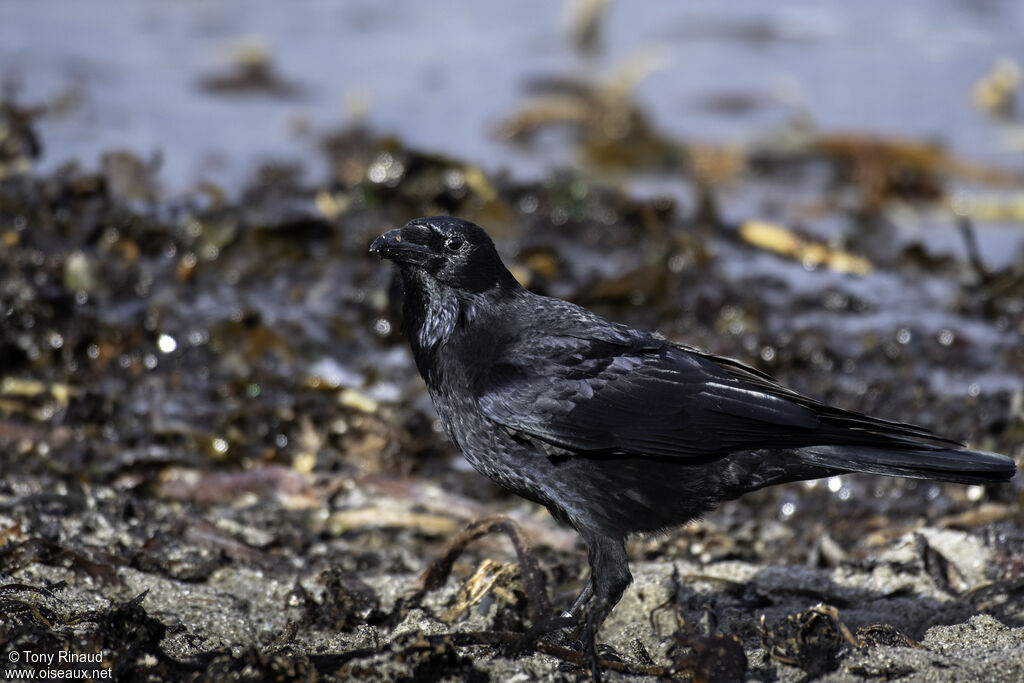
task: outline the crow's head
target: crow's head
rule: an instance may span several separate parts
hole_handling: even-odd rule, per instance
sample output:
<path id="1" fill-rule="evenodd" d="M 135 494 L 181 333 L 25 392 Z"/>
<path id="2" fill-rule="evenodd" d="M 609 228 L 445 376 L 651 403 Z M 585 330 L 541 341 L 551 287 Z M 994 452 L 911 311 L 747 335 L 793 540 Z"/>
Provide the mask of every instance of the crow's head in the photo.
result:
<path id="1" fill-rule="evenodd" d="M 404 273 L 416 279 L 426 276 L 441 285 L 459 291 L 477 293 L 507 286 L 518 286 L 502 262 L 491 239 L 481 227 L 467 221 L 448 216 L 415 219 L 399 229 L 392 230 L 375 239 L 370 248 L 370 252 L 395 262 Z"/>

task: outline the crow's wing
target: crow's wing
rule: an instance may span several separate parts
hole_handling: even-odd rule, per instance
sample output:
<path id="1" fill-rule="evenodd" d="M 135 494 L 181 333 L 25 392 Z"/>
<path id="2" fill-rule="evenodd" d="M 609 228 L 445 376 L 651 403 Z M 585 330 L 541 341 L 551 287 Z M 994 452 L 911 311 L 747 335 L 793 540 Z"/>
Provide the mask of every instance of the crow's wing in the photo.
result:
<path id="1" fill-rule="evenodd" d="M 572 336 L 550 336 L 519 341 L 503 351 L 501 359 L 476 375 L 471 390 L 486 417 L 510 430 L 571 452 L 644 455 L 658 457 L 714 458 L 739 450 L 776 447 L 785 448 L 825 444 L 929 448 L 920 439 L 952 444 L 921 428 L 877 419 L 831 407 L 782 387 L 768 376 L 731 359 L 717 357 L 651 337 L 636 338 L 630 343 Z"/>

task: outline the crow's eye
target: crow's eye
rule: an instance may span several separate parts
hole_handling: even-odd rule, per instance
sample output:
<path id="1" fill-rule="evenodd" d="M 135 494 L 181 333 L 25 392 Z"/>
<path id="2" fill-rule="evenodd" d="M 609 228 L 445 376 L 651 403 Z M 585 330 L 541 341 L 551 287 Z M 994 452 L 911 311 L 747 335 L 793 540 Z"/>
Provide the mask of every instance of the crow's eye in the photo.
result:
<path id="1" fill-rule="evenodd" d="M 445 241 L 444 246 L 446 250 L 453 252 L 457 252 L 462 246 L 464 242 L 463 238 L 457 237 L 450 237 Z"/>

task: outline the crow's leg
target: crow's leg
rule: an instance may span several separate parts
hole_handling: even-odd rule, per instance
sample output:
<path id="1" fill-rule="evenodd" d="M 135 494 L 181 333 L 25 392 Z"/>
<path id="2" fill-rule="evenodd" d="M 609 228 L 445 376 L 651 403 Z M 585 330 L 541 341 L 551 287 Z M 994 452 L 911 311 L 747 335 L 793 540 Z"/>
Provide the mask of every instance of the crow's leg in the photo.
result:
<path id="1" fill-rule="evenodd" d="M 587 606 L 586 612 L 589 620 L 598 628 L 621 598 L 625 590 L 632 581 L 623 539 L 611 537 L 598 533 L 583 532 L 584 539 L 588 546 L 591 571 L 590 581 L 573 604 L 571 611 Z M 596 637 L 596 632 L 591 635 Z"/>
<path id="2" fill-rule="evenodd" d="M 587 583 L 575 599 L 570 607 L 558 615 L 549 617 L 534 623 L 513 647 L 513 652 L 522 652 L 535 641 L 541 637 L 562 630 L 554 637 L 554 641 L 567 645 L 571 645 L 576 635 L 581 615 L 587 604 L 592 598 L 594 593 L 592 581 L 589 577 Z"/>
<path id="3" fill-rule="evenodd" d="M 591 577 L 568 609 L 561 614 L 562 617 L 575 619 L 579 617 L 586 605 L 593 597 L 594 593 L 592 577 Z"/>
<path id="4" fill-rule="evenodd" d="M 521 652 L 543 635 L 564 629 L 561 640 L 571 639 L 569 627 L 580 626 L 579 642 L 583 652 L 588 658 L 591 671 L 596 680 L 600 680 L 600 668 L 596 645 L 597 632 L 632 580 L 623 539 L 612 537 L 596 532 L 580 532 L 588 546 L 588 558 L 591 570 L 590 578 L 568 610 L 557 616 L 541 621 L 529 629 L 513 648 L 513 652 Z"/>
<path id="5" fill-rule="evenodd" d="M 532 625 L 513 647 L 513 652 L 522 652 L 530 645 L 540 637 L 562 630 L 554 639 L 559 642 L 570 645 L 579 633 L 581 617 L 584 613 L 588 604 L 594 596 L 592 571 L 586 583 L 569 608 L 558 615 L 541 620 Z M 591 552 L 591 565 L 593 556 Z"/>
<path id="6" fill-rule="evenodd" d="M 518 651 L 523 651 L 527 645 L 531 644 L 540 637 L 564 628 L 564 632 L 557 636 L 555 640 L 568 644 L 572 642 L 579 630 L 581 616 L 584 612 L 588 603 L 592 600 L 594 593 L 592 577 L 589 577 L 584 587 L 574 600 L 571 606 L 560 614 L 537 622 L 524 634 L 514 648 Z"/>
<path id="7" fill-rule="evenodd" d="M 592 597 L 586 604 L 585 614 L 581 638 L 584 654 L 588 657 L 592 675 L 599 680 L 600 668 L 596 647 L 596 641 L 599 628 L 614 607 L 619 601 L 632 579 L 628 566 L 628 559 L 622 538 L 609 536 L 598 532 L 589 532 L 580 530 L 588 546 L 591 571 L 590 582 Z M 588 591 L 585 587 L 581 597 Z"/>

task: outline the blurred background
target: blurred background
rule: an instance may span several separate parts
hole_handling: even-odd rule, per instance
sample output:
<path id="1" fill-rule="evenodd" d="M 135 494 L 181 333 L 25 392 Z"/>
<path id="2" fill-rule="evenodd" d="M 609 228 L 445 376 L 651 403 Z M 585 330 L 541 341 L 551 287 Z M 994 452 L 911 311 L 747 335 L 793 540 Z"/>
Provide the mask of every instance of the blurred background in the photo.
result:
<path id="1" fill-rule="evenodd" d="M 579 0 L 563 3 L 536 0 L 507 4 L 452 0 L 428 5 L 410 0 L 282 3 L 245 1 L 152 3 L 111 0 L 87 5 L 71 0 L 12 2 L 1 8 L 0 51 L 4 81 L 26 101 L 45 104 L 49 110 L 38 126 L 46 144 L 40 167 L 49 170 L 71 159 L 92 165 L 113 148 L 161 158 L 160 180 L 173 192 L 193 187 L 198 179 L 231 184 L 247 179 L 255 160 L 307 160 L 315 154 L 315 134 L 345 121 L 363 120 L 375 130 L 398 134 L 409 145 L 459 156 L 492 172 L 503 168 L 527 177 L 575 161 L 567 144 L 545 144 L 526 149 L 505 145 L 502 128 L 539 86 L 583 84 L 635 103 L 653 128 L 669 138 L 752 146 L 794 126 L 823 131 L 856 131 L 936 142 L 979 163 L 1019 163 L 1023 132 L 1009 119 L 1020 80 L 1024 10 L 1015 1 L 979 0 L 755 3 Z"/>
<path id="2" fill-rule="evenodd" d="M 390 661 L 401 629 L 522 629 L 529 624 L 514 554 L 501 543 L 472 549 L 439 596 L 407 598 L 423 568 L 464 524 L 490 512 L 507 513 L 528 529 L 558 605 L 579 588 L 586 566 L 573 535 L 472 472 L 442 434 L 401 332 L 400 293 L 390 268 L 365 253 L 373 237 L 416 216 L 450 212 L 486 226 L 516 277 L 537 291 L 570 299 L 608 316 L 756 365 L 796 389 L 841 406 L 924 425 L 979 448 L 1024 456 L 1024 4 L 1007 0 L 820 2 L 522 1 L 76 2 L 0 2 L 0 572 L 21 587 L 0 593 L 0 643 L 9 650 L 45 636 L 67 649 L 105 648 L 132 673 L 174 679 L 220 660 L 224 671 L 267 670 L 286 652 L 342 652 L 313 666 L 324 676 L 369 657 Z M 853 626 L 881 620 L 917 639 L 936 623 L 958 623 L 985 610 L 1013 626 L 1024 616 L 1020 485 L 966 487 L 857 476 L 770 489 L 734 502 L 679 534 L 633 542 L 634 573 L 653 577 L 647 590 L 692 623 L 706 607 L 770 678 L 801 656 L 754 655 L 765 642 L 752 626 L 755 607 L 775 623 L 836 594 L 755 580 L 774 565 L 805 566 L 815 587 L 848 580 L 872 584 L 840 605 Z M 760 588 L 737 599 L 710 587 L 683 595 L 668 563 Z M 501 575 L 473 598 L 490 607 L 455 609 L 487 566 Z M 907 580 L 932 597 L 924 614 L 901 602 Z M 459 658 L 435 653 L 420 663 L 462 677 Z M 103 610 L 138 622 L 139 634 L 107 629 Z M 622 623 L 647 621 L 652 604 L 623 604 Z M 672 659 L 672 639 L 643 640 L 658 661 Z M 881 555 L 899 570 L 887 578 L 871 575 Z M 957 641 L 964 658 L 989 651 Z M 977 666 L 975 678 L 1014 674 Z"/>

